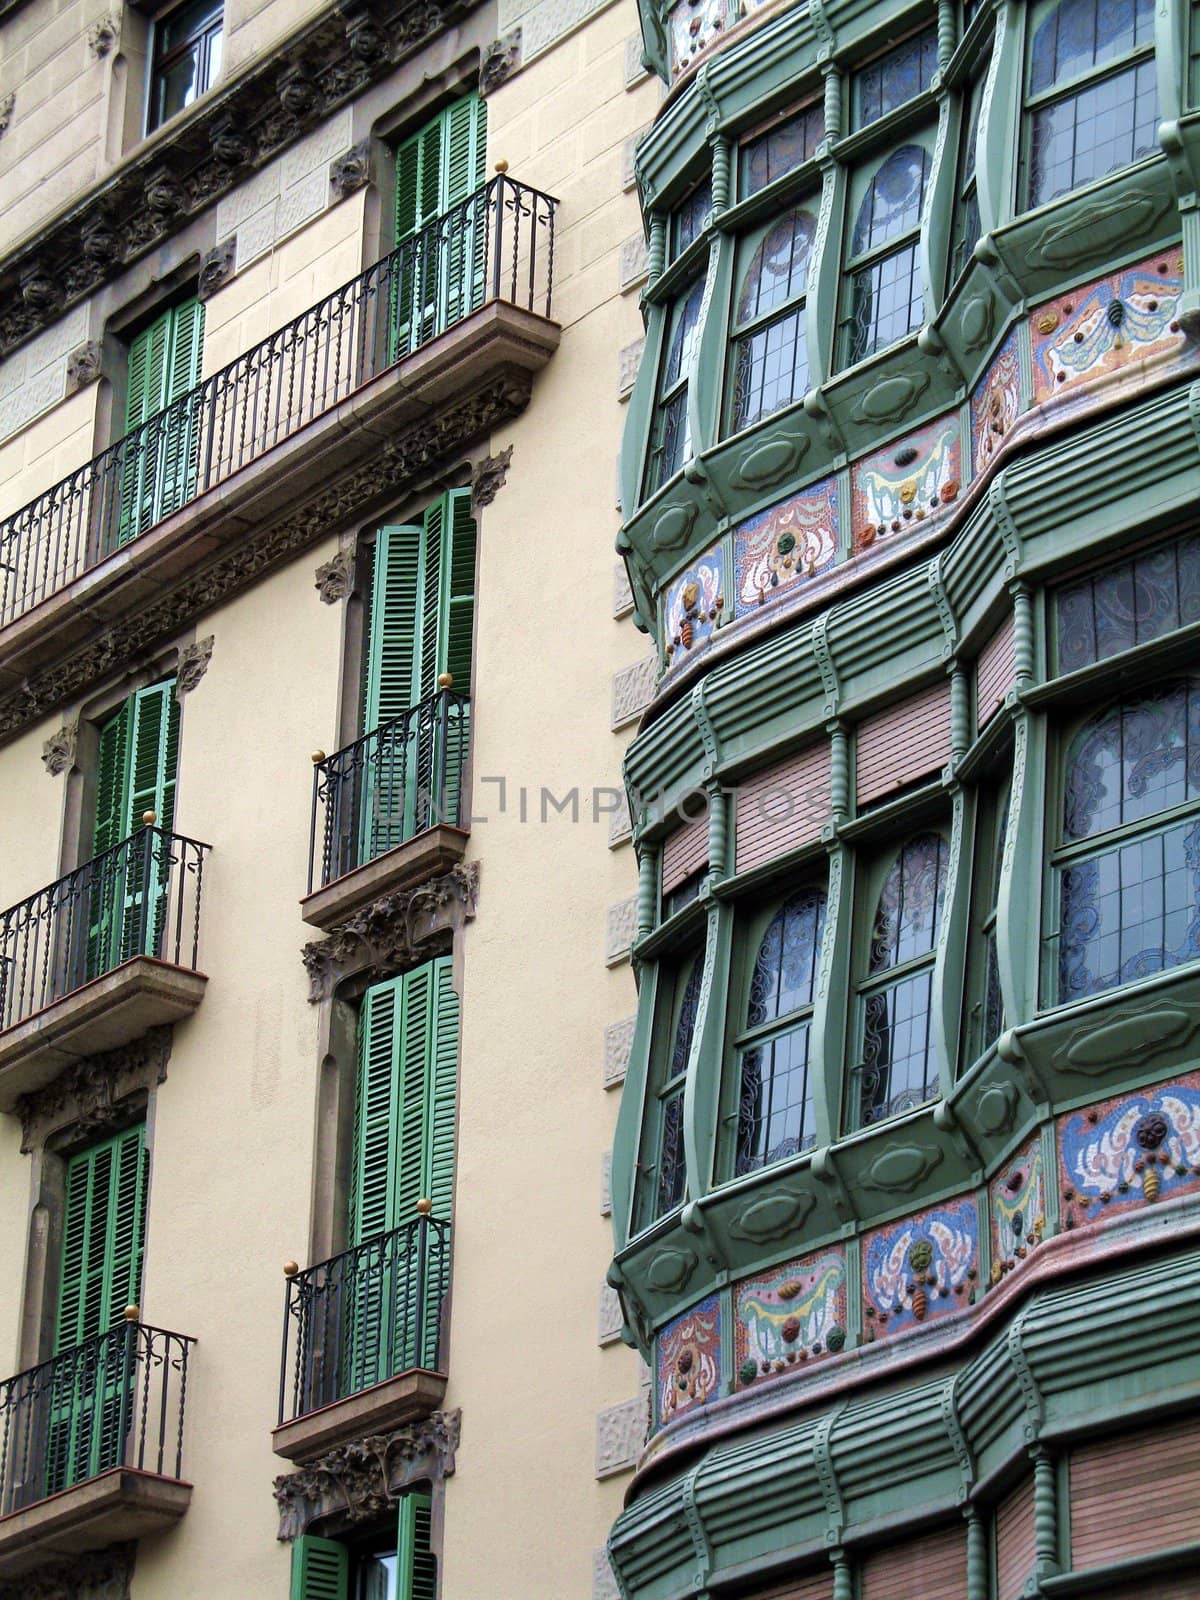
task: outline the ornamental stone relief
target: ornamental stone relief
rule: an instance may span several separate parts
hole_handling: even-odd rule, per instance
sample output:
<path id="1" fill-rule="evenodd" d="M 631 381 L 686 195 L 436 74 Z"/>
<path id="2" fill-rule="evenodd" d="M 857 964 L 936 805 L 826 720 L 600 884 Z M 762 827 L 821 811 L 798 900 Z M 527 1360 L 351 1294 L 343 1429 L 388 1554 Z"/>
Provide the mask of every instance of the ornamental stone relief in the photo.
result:
<path id="1" fill-rule="evenodd" d="M 213 653 L 214 636 L 209 635 L 184 647 L 179 653 L 176 671 L 176 698 L 180 699 L 195 689 L 207 671 Z"/>
<path id="2" fill-rule="evenodd" d="M 353 590 L 355 569 L 354 550 L 348 546 L 339 550 L 336 555 L 316 569 L 315 586 L 323 604 L 332 604 L 348 597 Z"/>
<path id="3" fill-rule="evenodd" d="M 7 1582 L 0 1582 L 0 1600 L 128 1600 L 136 1547 L 135 1543 L 114 1544 L 104 1549 L 50 1562 Z"/>
<path id="4" fill-rule="evenodd" d="M 43 743 L 42 760 L 48 772 L 54 777 L 70 769 L 74 762 L 78 733 L 78 723 L 74 722 L 65 726 Z"/>
<path id="5" fill-rule="evenodd" d="M 172 1043 L 172 1028 L 165 1026 L 151 1029 L 128 1045 L 81 1059 L 66 1068 L 46 1087 L 19 1097 L 15 1108 L 22 1127 L 22 1153 L 28 1154 L 51 1135 L 67 1127 L 97 1139 L 122 1125 L 127 1101 L 138 1092 L 146 1092 L 165 1081 Z"/>

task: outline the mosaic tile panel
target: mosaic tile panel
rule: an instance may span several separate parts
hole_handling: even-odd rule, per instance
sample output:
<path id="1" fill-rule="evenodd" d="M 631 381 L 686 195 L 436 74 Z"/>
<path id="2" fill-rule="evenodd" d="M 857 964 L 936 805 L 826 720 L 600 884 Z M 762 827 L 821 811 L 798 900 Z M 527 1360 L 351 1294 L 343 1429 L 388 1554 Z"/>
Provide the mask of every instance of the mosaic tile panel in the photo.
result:
<path id="1" fill-rule="evenodd" d="M 1074 290 L 1033 310 L 1031 328 L 1035 401 L 1039 403 L 1086 378 L 1092 378 L 1164 351 L 1183 348 L 1185 340 L 1174 321 L 1175 308 L 1183 287 L 1183 258 L 1176 250 L 1164 251 L 1135 266 L 1110 275 L 1089 286 Z"/>
<path id="2" fill-rule="evenodd" d="M 673 581 L 667 589 L 664 613 L 667 663 L 677 667 L 698 644 L 711 635 L 724 607 L 724 553 L 721 546 L 716 546 L 703 554 Z"/>
<path id="3" fill-rule="evenodd" d="M 1012 329 L 972 396 L 971 403 L 971 422 L 973 473 L 977 476 L 989 467 L 1004 438 L 1011 429 L 1021 411 L 1020 361 L 1017 329 Z"/>
<path id="4" fill-rule="evenodd" d="M 946 1315 L 974 1299 L 978 1280 L 978 1217 L 974 1199 L 970 1196 L 931 1208 L 912 1217 L 873 1230 L 864 1238 L 862 1275 L 863 1279 L 864 1335 L 867 1340 L 886 1337 Z"/>
<path id="5" fill-rule="evenodd" d="M 870 547 L 877 540 L 899 532 L 907 526 L 935 515 L 957 499 L 962 481 L 962 456 L 957 417 L 952 416 L 935 421 L 902 440 L 862 458 L 852 467 L 852 507 L 853 547 L 857 551 Z"/>
<path id="6" fill-rule="evenodd" d="M 1057 1128 L 1063 1224 L 1069 1228 L 1160 1199 L 1200 1189 L 1200 1071 L 1170 1083 L 1138 1093 L 1117 1096 L 1058 1119 Z"/>
<path id="7" fill-rule="evenodd" d="M 726 0 L 682 0 L 675 7 L 670 16 L 673 73 L 678 76 L 723 27 L 726 10 Z"/>
<path id="8" fill-rule="evenodd" d="M 735 573 L 735 615 L 743 616 L 791 587 L 829 568 L 835 561 L 838 549 L 838 490 L 836 478 L 830 477 L 747 519 L 734 529 Z"/>
<path id="9" fill-rule="evenodd" d="M 663 1424 L 716 1396 L 720 1387 L 722 1333 L 719 1295 L 713 1294 L 664 1326 L 656 1341 L 657 1370 L 656 1393 L 657 1421 Z"/>
<path id="10" fill-rule="evenodd" d="M 991 1256 L 991 1282 L 996 1283 L 1030 1254 L 1043 1239 L 1046 1223 L 1046 1176 L 1040 1138 L 1036 1133 L 1021 1150 L 1016 1153 L 996 1175 L 989 1184 Z"/>
<path id="11" fill-rule="evenodd" d="M 735 1383 L 738 1388 L 795 1368 L 799 1364 L 813 1364 L 845 1347 L 847 1315 L 847 1279 L 844 1252 L 840 1247 L 789 1262 L 738 1285 L 735 1297 Z"/>

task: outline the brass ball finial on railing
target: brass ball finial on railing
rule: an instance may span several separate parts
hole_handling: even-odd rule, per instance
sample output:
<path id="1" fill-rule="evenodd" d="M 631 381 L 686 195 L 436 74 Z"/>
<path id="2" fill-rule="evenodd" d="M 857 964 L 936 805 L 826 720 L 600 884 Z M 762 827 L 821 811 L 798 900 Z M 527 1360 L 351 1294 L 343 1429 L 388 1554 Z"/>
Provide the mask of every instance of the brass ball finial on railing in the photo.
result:
<path id="1" fill-rule="evenodd" d="M 432 1210 L 432 1200 L 426 1197 L 422 1197 L 417 1200 L 416 1205 L 416 1210 L 419 1215 L 424 1216 L 429 1216 Z"/>
<path id="2" fill-rule="evenodd" d="M 311 760 L 314 766 L 318 765 L 327 759 L 326 753 L 322 750 L 317 750 L 312 753 Z"/>
<path id="3" fill-rule="evenodd" d="M 298 1274 L 300 1268 L 297 1262 L 289 1260 L 283 1264 L 283 1270 L 285 1277 L 291 1278 Z"/>
<path id="4" fill-rule="evenodd" d="M 494 167 L 495 172 L 502 176 L 508 172 L 509 168 L 509 163 L 503 159 L 495 162 Z"/>
<path id="5" fill-rule="evenodd" d="M 140 1317 L 140 1307 L 135 1304 L 125 1306 L 123 1314 L 126 1321 L 130 1323 L 137 1323 Z"/>
<path id="6" fill-rule="evenodd" d="M 142 816 L 142 821 L 145 826 L 150 827 L 154 826 L 157 821 L 157 813 L 153 810 L 146 810 Z"/>
<path id="7" fill-rule="evenodd" d="M 439 674 L 437 680 L 437 684 L 440 689 L 446 690 L 452 688 L 454 683 L 454 678 L 452 673 L 447 671 Z"/>

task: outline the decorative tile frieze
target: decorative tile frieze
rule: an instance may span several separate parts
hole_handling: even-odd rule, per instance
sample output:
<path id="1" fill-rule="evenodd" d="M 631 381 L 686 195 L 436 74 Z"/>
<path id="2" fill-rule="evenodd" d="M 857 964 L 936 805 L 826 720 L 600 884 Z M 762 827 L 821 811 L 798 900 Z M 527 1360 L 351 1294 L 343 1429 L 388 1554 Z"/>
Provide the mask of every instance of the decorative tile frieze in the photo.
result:
<path id="1" fill-rule="evenodd" d="M 278 1540 L 294 1540 L 321 1519 L 335 1516 L 351 1527 L 393 1513 L 402 1493 L 417 1482 L 438 1480 L 453 1474 L 460 1433 L 460 1411 L 435 1411 L 426 1418 L 386 1434 L 376 1435 L 336 1447 L 298 1471 L 275 1478 L 274 1493 L 279 1510 Z"/>
<path id="2" fill-rule="evenodd" d="M 612 727 L 614 731 L 637 718 L 652 699 L 658 673 L 657 657 L 652 654 L 640 661 L 615 673 L 612 682 Z"/>
<path id="3" fill-rule="evenodd" d="M 42 760 L 48 772 L 54 777 L 70 769 L 74 762 L 78 733 L 78 721 L 66 725 L 43 743 Z"/>
<path id="4" fill-rule="evenodd" d="M 974 1196 L 965 1196 L 868 1232 L 862 1244 L 862 1288 L 864 1308 L 864 1336 L 867 1341 L 905 1331 L 957 1310 L 976 1299 L 978 1292 L 978 1215 Z"/>
<path id="5" fill-rule="evenodd" d="M 88 328 L 87 307 L 79 306 L 23 349 L 4 360 L 0 373 L 0 439 L 7 438 L 62 400 L 68 391 L 70 362 L 73 354 L 87 344 Z"/>
<path id="6" fill-rule="evenodd" d="M 622 293 L 628 292 L 645 282 L 648 269 L 648 251 L 647 242 L 643 233 L 639 232 L 622 242 L 619 257 L 619 286 Z"/>
<path id="7" fill-rule="evenodd" d="M 618 360 L 618 400 L 626 400 L 630 394 L 636 381 L 645 345 L 645 340 L 642 336 L 621 349 Z"/>
<path id="8" fill-rule="evenodd" d="M 1200 1071 L 1156 1088 L 1113 1097 L 1085 1109 L 1058 1117 L 1057 1125 L 1063 1227 L 1070 1229 L 1147 1204 L 1200 1189 Z"/>
<path id="9" fill-rule="evenodd" d="M 607 965 L 615 965 L 627 958 L 636 934 L 637 922 L 637 895 L 609 907 L 606 916 L 606 933 L 605 956 Z"/>
<path id="10" fill-rule="evenodd" d="M 604 1071 L 604 1086 L 607 1090 L 618 1086 L 623 1082 L 627 1069 L 633 1038 L 636 1018 L 632 1016 L 607 1026 L 605 1032 Z"/>
<path id="11" fill-rule="evenodd" d="M 792 1260 L 737 1285 L 734 1298 L 734 1364 L 736 1385 L 740 1388 L 838 1353 L 846 1344 L 848 1316 L 848 1283 L 844 1248 L 839 1245 L 819 1253 Z"/>
<path id="12" fill-rule="evenodd" d="M 612 1343 L 619 1339 L 623 1325 L 623 1316 L 617 1290 L 606 1282 L 601 1285 L 599 1304 L 597 1343 L 602 1346 Z"/>
<path id="13" fill-rule="evenodd" d="M 712 1294 L 666 1325 L 659 1334 L 655 1343 L 657 1365 L 656 1392 L 656 1416 L 661 1425 L 719 1395 L 721 1381 L 723 1333 L 720 1294 Z"/>
<path id="14" fill-rule="evenodd" d="M 596 1421 L 595 1474 L 597 1480 L 634 1468 L 646 1438 L 647 1408 L 645 1397 L 640 1395 L 600 1412 Z"/>

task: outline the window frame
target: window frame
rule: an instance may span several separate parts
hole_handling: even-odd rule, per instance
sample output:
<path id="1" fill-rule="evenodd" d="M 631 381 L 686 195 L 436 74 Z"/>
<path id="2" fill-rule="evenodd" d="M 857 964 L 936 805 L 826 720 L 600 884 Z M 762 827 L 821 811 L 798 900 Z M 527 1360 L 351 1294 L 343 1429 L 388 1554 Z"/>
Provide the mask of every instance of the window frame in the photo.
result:
<path id="1" fill-rule="evenodd" d="M 784 206 L 736 239 L 727 329 L 722 438 L 730 438 L 759 424 L 800 403 L 812 382 L 808 348 L 807 310 L 822 189 L 818 187 L 790 197 Z M 801 391 L 779 405 L 743 421 L 736 416 L 737 376 L 742 348 L 759 335 L 791 318 L 798 319 L 797 347 L 803 347 L 805 380 Z M 738 306 L 744 281 L 773 229 L 790 216 L 807 211 L 813 216 L 813 233 L 809 243 L 802 286 L 794 290 L 787 299 L 749 317 L 744 323 L 738 321 Z M 777 181 L 793 177 L 797 167 Z"/>
<path id="2" fill-rule="evenodd" d="M 696 1003 L 698 1016 L 705 952 L 703 941 L 692 941 L 660 960 L 657 975 L 651 1050 L 633 1190 L 630 1238 L 643 1235 L 677 1213 L 687 1194 L 686 1156 L 683 1148 L 682 1107 L 686 1084 L 688 1060 L 695 1042 L 695 1021 L 679 1070 L 672 1071 L 679 1028 L 691 983 L 697 983 Z M 665 1207 L 660 1204 L 661 1173 L 668 1102 L 677 1100 L 680 1106 L 680 1144 L 679 1167 L 681 1181 L 679 1198 Z"/>
<path id="3" fill-rule="evenodd" d="M 1004 748 L 976 783 L 966 981 L 963 989 L 967 1004 L 962 1023 L 959 1076 L 965 1073 L 995 1042 L 1004 1029 L 1005 1021 L 996 960 L 999 887 L 1008 827 L 1011 823 L 1013 794 L 1011 738 L 1005 738 Z M 999 1025 L 994 1034 L 989 1029 L 988 1011 L 993 978 L 999 1005 Z"/>
<path id="4" fill-rule="evenodd" d="M 1039 28 L 1049 19 L 1056 7 L 1068 4 L 1070 0 L 1044 0 L 1041 5 L 1030 5 L 1025 14 L 1025 36 L 1022 42 L 1021 63 L 1020 136 L 1018 141 L 1017 208 L 1019 214 L 1058 202 L 1096 183 L 1102 182 L 1160 154 L 1157 147 L 1102 175 L 1074 183 L 1068 188 L 1041 199 L 1033 198 L 1033 128 L 1036 115 L 1054 105 L 1074 99 L 1103 82 L 1126 72 L 1136 74 L 1138 67 L 1148 62 L 1154 67 L 1155 49 L 1152 19 L 1150 40 L 1118 59 L 1096 66 L 1062 83 L 1056 82 L 1036 94 L 1030 91 L 1033 45 Z M 1162 112 L 1155 87 L 1155 128 L 1161 120 Z"/>
<path id="5" fill-rule="evenodd" d="M 186 9 L 190 0 L 167 7 L 151 23 L 150 64 L 144 134 L 149 136 L 194 104 L 218 82 L 222 70 L 225 20 L 223 0 L 216 0 L 206 19 L 183 39 L 166 51 L 161 49 L 164 27 L 175 16 Z M 191 99 L 174 110 L 158 113 L 158 89 L 167 74 L 197 47 L 197 87 Z M 214 44 L 218 49 L 215 67 L 212 60 Z"/>
<path id="6" fill-rule="evenodd" d="M 702 328 L 706 270 L 698 256 L 694 270 L 684 278 L 663 313 L 663 339 L 660 351 L 642 475 L 640 505 L 644 506 L 681 472 L 688 458 L 691 438 L 687 415 L 691 357 Z M 663 470 L 664 450 L 663 445 L 669 409 L 678 402 L 682 404 L 680 461 L 668 471 Z M 674 341 L 678 331 L 682 340 L 679 374 L 668 383 L 667 378 Z M 690 336 L 680 331 L 693 295 L 698 295 L 695 317 Z"/>
<path id="7" fill-rule="evenodd" d="M 974 246 L 983 235 L 978 199 L 978 144 L 982 115 L 982 104 L 995 46 L 994 32 L 989 32 L 973 52 L 970 65 L 957 87 L 959 106 L 958 146 L 955 165 L 954 207 L 948 244 L 947 279 L 950 292 L 962 280 L 972 262 Z M 967 225 L 972 206 L 974 210 L 974 230 Z"/>

